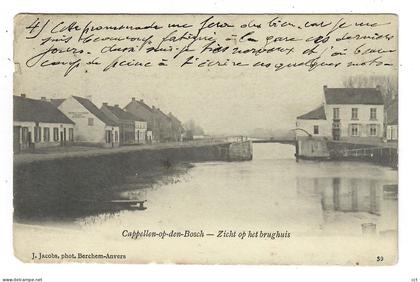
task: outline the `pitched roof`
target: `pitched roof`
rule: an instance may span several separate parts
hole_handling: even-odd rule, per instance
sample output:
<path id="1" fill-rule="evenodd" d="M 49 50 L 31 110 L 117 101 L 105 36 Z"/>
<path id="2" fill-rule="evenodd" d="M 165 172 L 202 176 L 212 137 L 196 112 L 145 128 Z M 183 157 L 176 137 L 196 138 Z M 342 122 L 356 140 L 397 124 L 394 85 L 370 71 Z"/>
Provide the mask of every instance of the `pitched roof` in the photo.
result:
<path id="1" fill-rule="evenodd" d="M 127 105 L 124 109 L 126 109 L 127 108 L 129 104 L 133 103 L 136 103 L 142 106 L 146 109 L 152 113 L 153 113 L 153 109 L 149 107 L 146 103 L 143 102 L 143 100 L 137 101 L 139 100 L 134 100 L 130 101 L 130 103 L 128 104 Z"/>
<path id="2" fill-rule="evenodd" d="M 171 122 L 173 120 L 158 108 L 155 108 L 156 112 L 162 116 L 160 117 L 162 117 Z"/>
<path id="3" fill-rule="evenodd" d="M 115 126 L 119 125 L 110 119 L 98 108 L 88 99 L 76 96 L 71 96 L 75 99 L 90 112 L 107 125 Z"/>
<path id="4" fill-rule="evenodd" d="M 387 122 L 388 125 L 398 125 L 398 99 L 394 99 L 396 100 L 393 100 L 386 110 Z"/>
<path id="5" fill-rule="evenodd" d="M 170 112 L 167 116 L 174 122 L 177 123 L 182 124 L 182 122 L 175 116 Z"/>
<path id="6" fill-rule="evenodd" d="M 117 106 L 102 105 L 105 107 L 115 115 L 118 119 L 125 120 L 144 121 L 143 119 L 139 118 L 132 114 L 123 110 Z"/>
<path id="7" fill-rule="evenodd" d="M 65 100 L 66 99 L 51 99 L 50 103 L 54 105 L 56 107 L 60 106 Z"/>
<path id="8" fill-rule="evenodd" d="M 375 88 L 324 88 L 325 100 L 327 104 L 356 104 L 379 105 L 383 105 L 384 101 L 380 91 Z"/>
<path id="9" fill-rule="evenodd" d="M 322 104 L 321 106 L 307 113 L 297 117 L 297 119 L 310 120 L 318 120 L 316 119 L 326 120 L 326 117 L 324 107 Z"/>
<path id="10" fill-rule="evenodd" d="M 32 99 L 18 96 L 13 96 L 14 118 L 15 121 L 26 121 L 41 122 L 56 123 L 73 124 L 75 123 L 71 120 L 59 110 L 55 107 L 49 102 L 45 101 Z"/>

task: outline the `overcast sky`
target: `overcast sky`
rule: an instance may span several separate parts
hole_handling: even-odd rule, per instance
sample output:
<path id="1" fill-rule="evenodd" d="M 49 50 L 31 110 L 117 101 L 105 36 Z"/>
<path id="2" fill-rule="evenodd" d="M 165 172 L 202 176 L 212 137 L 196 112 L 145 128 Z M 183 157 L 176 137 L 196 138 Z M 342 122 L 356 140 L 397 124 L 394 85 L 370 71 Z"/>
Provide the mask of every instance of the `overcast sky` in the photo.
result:
<path id="1" fill-rule="evenodd" d="M 123 107 L 134 97 L 144 100 L 147 104 L 161 108 L 165 113 L 172 112 L 183 122 L 193 118 L 207 133 L 218 134 L 238 134 L 248 132 L 255 128 L 278 129 L 293 129 L 295 122 L 295 118 L 319 105 L 322 101 L 323 85 L 331 87 L 341 87 L 344 79 L 351 75 L 395 75 L 395 68 L 386 67 L 380 68 L 369 67 L 350 69 L 311 71 L 300 69 L 278 71 L 242 68 L 225 70 L 216 68 L 210 69 L 151 68 L 146 70 L 140 69 L 106 72 L 92 72 L 76 71 L 64 78 L 62 68 L 40 70 L 36 68 L 29 69 L 22 65 L 15 76 L 15 95 L 25 93 L 28 97 L 37 98 L 44 96 L 48 98 L 63 98 L 73 95 L 84 96 L 91 95 L 95 104 L 100 107 L 102 103 L 117 104 Z M 30 49 L 21 43 L 20 47 Z"/>

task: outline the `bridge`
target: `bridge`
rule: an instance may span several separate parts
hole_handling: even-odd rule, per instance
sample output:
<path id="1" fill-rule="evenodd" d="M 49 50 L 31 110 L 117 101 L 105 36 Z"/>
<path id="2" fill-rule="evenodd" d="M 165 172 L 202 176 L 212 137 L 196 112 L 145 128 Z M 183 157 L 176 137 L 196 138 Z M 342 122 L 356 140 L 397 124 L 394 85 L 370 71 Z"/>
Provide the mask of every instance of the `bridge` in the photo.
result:
<path id="1" fill-rule="evenodd" d="M 280 143 L 284 144 L 295 145 L 295 142 L 297 141 L 293 140 L 272 138 L 266 139 L 256 139 L 250 138 L 250 140 L 254 143 Z"/>

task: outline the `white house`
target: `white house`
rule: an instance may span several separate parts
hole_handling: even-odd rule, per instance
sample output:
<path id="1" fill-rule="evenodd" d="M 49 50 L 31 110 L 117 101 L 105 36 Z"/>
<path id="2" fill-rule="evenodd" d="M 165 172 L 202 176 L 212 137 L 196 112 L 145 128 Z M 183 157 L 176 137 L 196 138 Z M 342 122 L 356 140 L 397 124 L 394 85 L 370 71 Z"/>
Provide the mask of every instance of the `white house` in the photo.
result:
<path id="1" fill-rule="evenodd" d="M 67 117 L 59 110 L 44 99 L 39 100 L 26 98 L 24 94 L 20 96 L 13 96 L 13 100 L 14 116 L 13 120 L 14 138 L 14 151 L 17 152 L 23 151 L 30 148 L 38 148 L 71 144 L 73 142 L 74 134 L 74 122 Z"/>
<path id="2" fill-rule="evenodd" d="M 100 109 L 96 107 L 90 99 L 74 96 L 72 96 L 66 99 L 58 99 L 50 101 L 57 106 L 59 110 L 60 110 L 75 123 L 74 142 L 83 145 L 95 145 L 105 147 L 119 147 L 119 128 L 118 124 L 107 117 Z"/>
<path id="3" fill-rule="evenodd" d="M 340 140 L 370 139 L 380 141 L 384 134 L 384 102 L 379 88 L 329 88 L 324 85 L 324 103 L 318 108 L 298 117 L 296 124 L 297 128 L 296 133 L 297 136 L 315 136 L 326 137 L 327 139 Z"/>

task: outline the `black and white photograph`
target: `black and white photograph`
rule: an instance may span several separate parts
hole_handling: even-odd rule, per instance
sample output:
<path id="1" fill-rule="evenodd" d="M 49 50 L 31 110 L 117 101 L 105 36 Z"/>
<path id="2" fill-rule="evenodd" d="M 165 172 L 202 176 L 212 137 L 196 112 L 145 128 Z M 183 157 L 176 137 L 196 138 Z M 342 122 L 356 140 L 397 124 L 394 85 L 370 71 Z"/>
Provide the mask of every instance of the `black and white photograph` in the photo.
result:
<path id="1" fill-rule="evenodd" d="M 398 139 L 398 16 L 394 14 L 117 14 L 17 14 L 14 21 L 13 158 L 13 232 L 15 257 L 26 263 L 130 263 L 316 265 L 395 265 L 398 261 Z"/>

